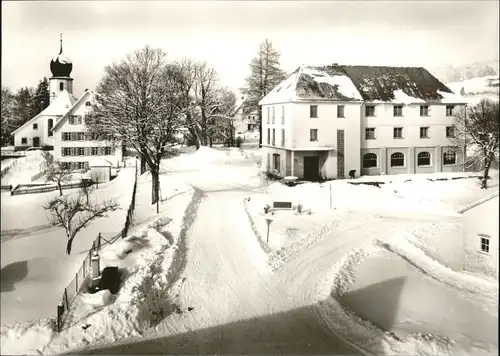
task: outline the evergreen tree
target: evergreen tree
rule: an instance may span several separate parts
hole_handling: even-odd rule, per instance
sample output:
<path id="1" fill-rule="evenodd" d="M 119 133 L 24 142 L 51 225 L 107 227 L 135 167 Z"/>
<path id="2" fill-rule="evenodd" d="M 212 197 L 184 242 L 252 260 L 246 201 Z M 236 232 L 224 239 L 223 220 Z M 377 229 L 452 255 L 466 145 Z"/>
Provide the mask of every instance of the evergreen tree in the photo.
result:
<path id="1" fill-rule="evenodd" d="M 45 109 L 49 105 L 50 99 L 49 84 L 48 80 L 45 76 L 42 80 L 40 80 L 35 91 L 32 103 L 32 109 L 35 114 L 36 115 Z"/>
<path id="2" fill-rule="evenodd" d="M 13 120 L 13 112 L 14 96 L 8 87 L 2 85 L 1 92 L 1 123 L 0 127 L 1 131 L 0 137 L 1 145 L 3 146 L 11 144 L 13 142 L 13 138 L 11 134 L 15 127 Z"/>
<path id="3" fill-rule="evenodd" d="M 241 90 L 246 97 L 243 106 L 243 114 L 246 115 L 256 111 L 258 112 L 258 121 L 260 137 L 259 138 L 259 146 L 262 146 L 262 109 L 257 103 L 285 78 L 285 74 L 280 68 L 280 53 L 273 46 L 271 41 L 267 39 L 260 44 L 258 55 L 251 60 L 250 66 L 251 70 L 250 74 L 246 79 L 246 85 Z"/>
<path id="4" fill-rule="evenodd" d="M 34 97 L 33 89 L 28 87 L 23 87 L 19 89 L 14 98 L 13 113 L 13 118 L 16 129 L 31 119 L 37 114 L 33 107 L 33 95 Z"/>

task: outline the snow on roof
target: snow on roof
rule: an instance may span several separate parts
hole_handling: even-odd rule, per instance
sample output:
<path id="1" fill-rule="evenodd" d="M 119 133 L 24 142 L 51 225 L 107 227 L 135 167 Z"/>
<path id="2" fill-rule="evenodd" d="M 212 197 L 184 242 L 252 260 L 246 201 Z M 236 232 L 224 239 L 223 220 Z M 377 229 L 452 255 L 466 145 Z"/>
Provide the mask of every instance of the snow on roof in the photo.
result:
<path id="1" fill-rule="evenodd" d="M 460 98 L 455 97 L 452 99 L 442 94 L 452 94 L 451 90 L 425 69 L 421 67 L 356 66 L 334 65 L 324 66 L 301 66 L 260 101 L 260 105 L 272 104 L 302 99 L 309 100 L 354 101 L 387 102 L 415 103 L 426 102 L 445 102 L 452 101 L 456 103 Z"/>
<path id="2" fill-rule="evenodd" d="M 101 158 L 96 158 L 89 162 L 89 166 L 92 167 L 111 167 L 112 165 L 110 162 L 105 159 Z"/>
<path id="3" fill-rule="evenodd" d="M 406 104 L 421 103 L 425 103 L 425 101 L 419 98 L 415 98 L 406 94 L 406 93 L 401 90 L 398 89 L 393 92 L 394 98 L 391 102 L 398 103 Z"/>
<path id="4" fill-rule="evenodd" d="M 34 120 L 41 116 L 62 116 L 66 114 L 73 106 L 77 100 L 65 89 L 60 92 L 58 96 L 50 103 L 48 107 L 44 109 L 44 110 L 17 129 L 11 134 L 15 133 L 24 127 L 31 124 Z"/>
<path id="5" fill-rule="evenodd" d="M 499 196 L 499 191 L 497 190 L 491 194 L 476 201 L 458 210 L 458 213 L 462 214 L 463 213 L 471 209 L 488 201 Z"/>
<path id="6" fill-rule="evenodd" d="M 54 132 L 61 126 L 63 122 L 65 122 L 68 117 L 70 113 L 73 108 L 77 107 L 77 104 L 83 101 L 84 98 L 88 95 L 93 95 L 93 92 L 91 91 L 85 91 L 79 99 L 75 102 L 73 104 L 64 114 L 63 116 L 56 124 L 52 129 L 53 133 Z"/>

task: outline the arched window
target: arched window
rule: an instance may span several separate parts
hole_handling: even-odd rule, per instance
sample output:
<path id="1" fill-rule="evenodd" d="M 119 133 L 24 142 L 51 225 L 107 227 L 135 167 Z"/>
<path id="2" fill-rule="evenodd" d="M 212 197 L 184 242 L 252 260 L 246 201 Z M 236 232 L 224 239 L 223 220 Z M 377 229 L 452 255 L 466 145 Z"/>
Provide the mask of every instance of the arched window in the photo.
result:
<path id="1" fill-rule="evenodd" d="M 419 152 L 417 156 L 417 165 L 420 166 L 430 166 L 431 164 L 431 156 L 429 152 Z"/>
<path id="2" fill-rule="evenodd" d="M 51 131 L 53 127 L 53 119 L 49 118 L 51 119 L 48 119 L 48 137 L 53 136 L 53 132 Z"/>
<path id="3" fill-rule="evenodd" d="M 453 151 L 448 151 L 443 154 L 443 164 L 446 165 L 452 165 L 456 164 L 456 153 Z"/>
<path id="4" fill-rule="evenodd" d="M 396 152 L 391 155 L 391 167 L 404 167 L 404 154 L 400 152 Z"/>
<path id="5" fill-rule="evenodd" d="M 61 82 L 59 86 L 60 88 L 60 90 L 61 92 L 64 88 L 64 83 Z"/>
<path id="6" fill-rule="evenodd" d="M 373 153 L 366 153 L 363 157 L 363 168 L 370 168 L 377 167 L 377 155 Z"/>
<path id="7" fill-rule="evenodd" d="M 87 101 L 86 104 L 86 106 L 91 106 L 91 102 L 89 101 Z"/>

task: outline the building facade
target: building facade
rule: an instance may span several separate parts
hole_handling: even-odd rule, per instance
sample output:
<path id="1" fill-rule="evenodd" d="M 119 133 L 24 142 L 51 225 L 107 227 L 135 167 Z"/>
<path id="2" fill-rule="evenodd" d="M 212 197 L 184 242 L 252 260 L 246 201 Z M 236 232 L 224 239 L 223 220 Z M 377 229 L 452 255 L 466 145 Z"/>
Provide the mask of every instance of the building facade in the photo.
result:
<path id="1" fill-rule="evenodd" d="M 498 278 L 499 268 L 499 221 L 498 217 L 499 211 L 499 192 L 497 191 L 488 196 L 479 200 L 460 210 L 459 213 L 462 214 L 463 232 L 464 264 L 464 269 L 469 271 L 482 273 L 487 276 Z"/>
<path id="2" fill-rule="evenodd" d="M 59 55 L 51 60 L 50 65 L 52 76 L 49 80 L 50 102 L 48 107 L 35 117 L 13 132 L 14 137 L 15 149 L 24 150 L 30 147 L 36 147 L 53 149 L 54 159 L 61 162 L 72 169 L 88 169 L 90 161 L 98 157 L 106 159 L 115 167 L 119 165 L 122 160 L 122 150 L 121 143 L 116 140 L 97 140 L 86 133 L 85 119 L 91 118 L 92 105 L 94 94 L 90 91 L 85 91 L 81 97 L 77 99 L 73 96 L 73 80 L 70 76 L 73 66 L 71 60 L 64 55 L 62 49 L 62 38 Z"/>
<path id="3" fill-rule="evenodd" d="M 453 120 L 456 107 L 465 104 L 445 86 L 423 68 L 338 66 L 339 65 L 321 67 L 300 67 L 259 102 L 263 111 L 263 129 L 264 167 L 267 172 L 279 176 L 294 176 L 310 180 L 321 178 L 345 178 L 351 170 L 355 170 L 357 175 L 368 175 L 454 171 L 457 167 L 459 151 L 454 144 Z"/>

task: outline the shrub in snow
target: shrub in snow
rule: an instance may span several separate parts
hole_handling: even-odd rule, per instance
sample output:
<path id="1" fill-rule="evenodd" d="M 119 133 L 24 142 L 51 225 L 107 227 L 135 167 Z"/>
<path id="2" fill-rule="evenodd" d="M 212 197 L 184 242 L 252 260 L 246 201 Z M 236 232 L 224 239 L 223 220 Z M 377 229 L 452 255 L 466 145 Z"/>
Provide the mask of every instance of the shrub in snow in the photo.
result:
<path id="1" fill-rule="evenodd" d="M 299 214 L 302 213 L 302 208 L 303 208 L 302 204 L 298 204 L 297 207 L 297 211 Z"/>
<path id="2" fill-rule="evenodd" d="M 266 215 L 269 211 L 271 207 L 269 206 L 271 205 L 266 204 L 264 207 L 264 212 Z"/>

